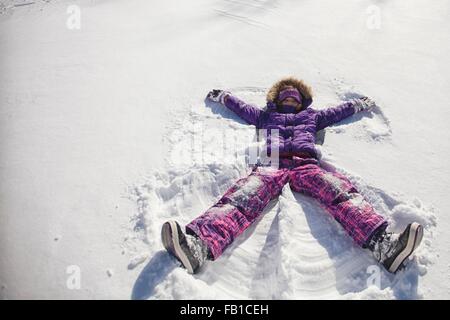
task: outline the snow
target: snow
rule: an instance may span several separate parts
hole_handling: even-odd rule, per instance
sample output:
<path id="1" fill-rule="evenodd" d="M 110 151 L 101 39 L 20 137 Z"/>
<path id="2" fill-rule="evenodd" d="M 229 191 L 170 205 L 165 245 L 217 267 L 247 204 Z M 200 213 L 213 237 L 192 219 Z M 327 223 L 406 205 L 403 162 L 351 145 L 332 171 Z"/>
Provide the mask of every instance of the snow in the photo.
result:
<path id="1" fill-rule="evenodd" d="M 0 6 L 0 122 L 1 137 L 0 178 L 0 297 L 4 299 L 38 298 L 93 299 L 416 299 L 450 298 L 449 198 L 446 194 L 450 173 L 447 163 L 450 147 L 448 88 L 450 83 L 448 1 L 371 1 L 367 0 L 329 1 L 196 0 L 190 2 L 130 0 L 29 1 L 3 0 Z M 225 88 L 244 100 L 264 107 L 265 94 L 273 82 L 288 74 L 303 78 L 314 88 L 316 108 L 326 108 L 362 93 L 371 96 L 378 105 L 372 112 L 363 112 L 327 129 L 324 143 L 320 148 L 325 163 L 349 177 L 365 197 L 390 223 L 395 232 L 414 219 L 425 227 L 424 239 L 407 269 L 393 276 L 380 268 L 367 251 L 356 247 L 338 224 L 312 199 L 285 188 L 278 201 L 271 201 L 258 221 L 245 231 L 217 261 L 208 261 L 200 273 L 192 276 L 164 251 L 160 238 L 160 227 L 168 219 L 175 219 L 183 226 L 210 207 L 237 180 L 250 172 L 248 154 L 255 146 L 255 130 L 223 107 L 203 100 L 211 88 Z M 67 29 L 68 6 L 80 7 L 81 29 Z M 69 281 L 80 275 L 80 288 L 70 288 Z M 373 27 L 373 13 L 380 12 L 380 28 Z"/>
<path id="2" fill-rule="evenodd" d="M 132 270 L 132 269 L 136 268 L 136 267 L 144 262 L 148 258 L 148 254 L 146 253 L 142 253 L 133 257 L 130 261 L 128 265 L 128 269 Z"/>

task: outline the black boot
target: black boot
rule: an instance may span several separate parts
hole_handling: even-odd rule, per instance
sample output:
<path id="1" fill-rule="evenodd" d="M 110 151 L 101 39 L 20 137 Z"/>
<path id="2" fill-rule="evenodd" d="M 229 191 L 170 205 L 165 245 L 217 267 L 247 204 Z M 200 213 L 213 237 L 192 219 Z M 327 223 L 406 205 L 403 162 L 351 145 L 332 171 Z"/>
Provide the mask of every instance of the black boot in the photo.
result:
<path id="1" fill-rule="evenodd" d="M 372 251 L 374 256 L 389 272 L 394 273 L 399 270 L 407 259 L 415 250 L 419 245 L 423 236 L 423 227 L 415 222 L 408 225 L 404 231 L 400 234 L 394 234 L 383 231 L 372 239 L 369 245 L 369 249 Z"/>
<path id="2" fill-rule="evenodd" d="M 193 274 L 198 272 L 200 268 L 204 263 L 208 256 L 208 249 L 201 239 L 197 237 L 189 235 L 185 235 L 179 225 L 176 221 L 168 221 L 163 224 L 161 234 L 163 244 L 166 250 L 180 261 L 189 273 Z"/>

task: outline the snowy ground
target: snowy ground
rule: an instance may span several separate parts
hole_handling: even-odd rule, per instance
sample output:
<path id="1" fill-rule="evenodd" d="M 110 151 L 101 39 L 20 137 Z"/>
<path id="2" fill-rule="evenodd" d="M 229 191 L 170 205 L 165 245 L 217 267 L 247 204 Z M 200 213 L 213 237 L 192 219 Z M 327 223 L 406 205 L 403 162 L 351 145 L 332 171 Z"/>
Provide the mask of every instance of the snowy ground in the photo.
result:
<path id="1" fill-rule="evenodd" d="M 446 194 L 450 173 L 447 163 L 450 147 L 448 89 L 450 82 L 449 1 L 354 1 L 223 0 L 167 1 L 124 0 L 96 1 L 9 1 L 0 1 L 0 188 L 0 297 L 6 299 L 33 298 L 102 299 L 262 298 L 289 299 L 318 298 L 354 299 L 391 298 L 450 298 L 450 217 L 450 199 Z M 381 270 L 379 285 L 367 286 L 378 269 L 367 252 L 354 246 L 336 223 L 310 199 L 285 188 L 279 200 L 271 203 L 260 220 L 244 233 L 220 259 L 207 265 L 199 275 L 191 276 L 163 251 L 159 238 L 160 225 L 168 218 L 186 223 L 212 205 L 235 180 L 249 172 L 242 157 L 249 144 L 235 144 L 235 157 L 223 152 L 228 139 L 248 142 L 255 131 L 222 107 L 203 101 L 210 88 L 227 88 L 242 99 L 263 106 L 265 93 L 272 83 L 287 74 L 305 79 L 314 88 L 316 109 L 333 105 L 357 91 L 373 97 L 380 107 L 372 114 L 357 115 L 327 130 L 322 150 L 325 161 L 349 176 L 380 213 L 386 216 L 397 230 L 413 219 L 425 225 L 425 239 L 408 269 L 393 277 Z M 68 29 L 67 22 L 74 10 L 80 8 L 81 29 Z"/>

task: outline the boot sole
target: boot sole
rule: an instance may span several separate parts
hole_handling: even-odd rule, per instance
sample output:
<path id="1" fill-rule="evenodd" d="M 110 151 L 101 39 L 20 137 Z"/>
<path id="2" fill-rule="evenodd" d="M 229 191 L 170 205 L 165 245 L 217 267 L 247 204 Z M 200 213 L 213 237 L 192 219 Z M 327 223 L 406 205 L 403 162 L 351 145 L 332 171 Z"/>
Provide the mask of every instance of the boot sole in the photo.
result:
<path id="1" fill-rule="evenodd" d="M 163 224 L 161 235 L 162 233 L 162 241 L 164 246 L 166 250 L 174 256 L 180 261 L 190 274 L 194 274 L 193 268 L 188 258 L 185 253 L 182 249 L 179 240 L 178 227 L 175 221 L 169 221 Z"/>
<path id="2" fill-rule="evenodd" d="M 388 270 L 390 273 L 395 273 L 403 263 L 417 248 L 420 244 L 422 240 L 423 236 L 423 228 L 420 224 L 416 223 L 412 223 L 410 229 L 407 245 L 406 245 L 404 250 L 396 257 L 391 265 Z"/>

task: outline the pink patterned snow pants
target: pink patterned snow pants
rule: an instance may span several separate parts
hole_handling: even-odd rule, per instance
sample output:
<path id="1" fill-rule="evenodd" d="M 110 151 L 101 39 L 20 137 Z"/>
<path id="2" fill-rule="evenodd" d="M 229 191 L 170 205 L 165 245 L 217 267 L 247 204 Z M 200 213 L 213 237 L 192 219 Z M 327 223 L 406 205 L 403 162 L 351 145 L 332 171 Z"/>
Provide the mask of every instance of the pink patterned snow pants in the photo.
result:
<path id="1" fill-rule="evenodd" d="M 323 168 L 319 165 L 319 161 L 313 158 L 294 158 L 281 159 L 280 169 L 265 167 L 255 167 L 250 175 L 239 180 L 227 190 L 220 200 L 203 214 L 195 219 L 186 226 L 187 233 L 196 235 L 206 243 L 212 260 L 216 260 L 232 242 L 258 218 L 268 203 L 279 195 L 284 185 L 289 182 L 292 190 L 311 196 L 317 200 L 342 226 L 358 245 L 364 247 L 374 232 L 379 228 L 387 226 L 387 221 L 374 211 L 373 207 L 362 197 L 348 179 L 340 173 L 330 171 Z"/>

